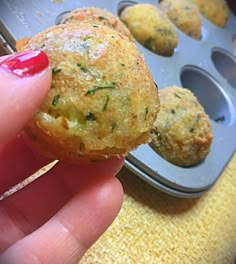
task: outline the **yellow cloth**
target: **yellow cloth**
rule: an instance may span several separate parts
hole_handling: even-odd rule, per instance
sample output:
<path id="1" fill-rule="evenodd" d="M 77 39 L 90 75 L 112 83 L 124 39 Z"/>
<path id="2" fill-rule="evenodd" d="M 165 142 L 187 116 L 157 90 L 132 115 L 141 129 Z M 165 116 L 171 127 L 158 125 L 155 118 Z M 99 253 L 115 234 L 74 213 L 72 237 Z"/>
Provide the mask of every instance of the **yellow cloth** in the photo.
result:
<path id="1" fill-rule="evenodd" d="M 236 256 L 236 154 L 233 158 L 216 184 L 211 190 L 199 198 L 189 199 L 174 198 L 155 189 L 133 174 L 126 169 L 123 169 L 118 176 L 122 183 L 125 191 L 124 202 L 120 213 L 112 225 L 107 231 L 86 254 L 79 263 L 86 264 L 94 264 L 98 263 L 107 264 L 113 264 L 142 263 L 149 264 L 153 263 L 176 264 L 180 263 L 187 264 L 234 264 Z"/>

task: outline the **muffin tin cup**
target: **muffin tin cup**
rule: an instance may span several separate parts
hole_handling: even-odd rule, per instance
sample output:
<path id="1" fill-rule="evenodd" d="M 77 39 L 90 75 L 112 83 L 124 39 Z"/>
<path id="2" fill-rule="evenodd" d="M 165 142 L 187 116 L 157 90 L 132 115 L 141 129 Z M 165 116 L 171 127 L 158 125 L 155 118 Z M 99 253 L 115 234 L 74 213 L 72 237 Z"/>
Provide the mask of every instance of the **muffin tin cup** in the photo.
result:
<path id="1" fill-rule="evenodd" d="M 210 152 L 204 160 L 195 166 L 185 168 L 173 165 L 158 155 L 148 144 L 140 146 L 126 157 L 125 166 L 154 187 L 167 193 L 179 197 L 188 198 L 200 196 L 210 189 L 218 179 L 236 149 L 236 56 L 236 49 L 233 44 L 233 39 L 236 34 L 235 26 L 236 20 L 235 16 L 230 12 L 229 18 L 225 28 L 219 28 L 202 16 L 202 38 L 198 40 L 191 38 L 177 28 L 179 43 L 172 56 L 166 57 L 155 54 L 136 42 L 138 48 L 143 54 L 153 76 L 155 82 L 161 89 L 167 86 L 177 85 L 190 89 L 196 96 L 205 109 L 211 120 L 214 138 L 212 143 Z M 4 23 L 4 32 L 5 38 L 12 45 L 16 39 L 31 36 L 53 25 L 58 24 L 65 13 L 80 7 L 93 6 L 106 9 L 117 16 L 126 7 L 143 1 L 97 1 L 93 0 L 83 1 L 64 1 L 56 3 L 52 1 L 43 0 L 39 2 L 11 1 L 2 0 L 0 14 L 0 25 Z M 158 1 L 144 1 L 159 7 Z"/>

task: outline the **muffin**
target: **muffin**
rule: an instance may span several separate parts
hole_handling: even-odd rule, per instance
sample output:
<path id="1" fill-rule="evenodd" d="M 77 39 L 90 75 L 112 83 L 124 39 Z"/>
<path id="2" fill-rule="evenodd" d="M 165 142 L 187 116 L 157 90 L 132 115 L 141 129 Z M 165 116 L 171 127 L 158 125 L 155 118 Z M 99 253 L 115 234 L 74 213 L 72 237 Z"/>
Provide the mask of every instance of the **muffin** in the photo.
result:
<path id="1" fill-rule="evenodd" d="M 174 26 L 165 14 L 156 7 L 150 4 L 136 4 L 131 6 L 127 7 L 122 11 L 120 15 L 120 19 L 125 23 L 136 40 L 148 49 L 155 53 L 165 56 L 171 56 L 175 48 L 178 44 L 178 36 Z"/>
<path id="2" fill-rule="evenodd" d="M 52 70 L 53 78 L 50 92 L 38 113 L 28 124 L 26 131 L 32 140 L 33 144 L 49 157 L 73 163 L 85 163 L 114 156 L 123 156 L 139 145 L 149 141 L 151 128 L 159 109 L 159 98 L 157 89 L 148 68 L 134 43 L 130 41 L 127 37 L 108 27 L 104 26 L 81 23 L 79 27 L 73 23 L 55 26 L 32 37 L 24 47 L 24 50 L 43 50 L 48 56 Z"/>
<path id="3" fill-rule="evenodd" d="M 198 39 L 200 39 L 202 34 L 201 31 L 201 26 L 202 24 L 201 19 L 201 15 L 197 6 L 190 1 L 192 0 L 160 0 L 160 6 L 163 11 L 176 26 L 177 27 L 186 34 L 193 38 Z"/>
<path id="4" fill-rule="evenodd" d="M 203 0 L 190 0 L 198 6 L 201 13 L 210 21 L 214 24 L 220 27 L 224 27 L 228 19 L 229 14 L 229 10 L 225 0 L 207 0 L 209 1 Z"/>
<path id="5" fill-rule="evenodd" d="M 208 115 L 205 113 L 203 108 L 190 90 L 183 88 L 174 86 L 172 87 L 167 87 L 159 91 L 161 108 L 151 132 L 152 138 L 150 145 L 157 153 L 168 161 L 176 165 L 185 167 L 197 164 L 206 157 L 210 150 L 211 143 L 213 138 L 211 124 Z"/>
<path id="6" fill-rule="evenodd" d="M 133 38 L 127 27 L 125 26 L 123 22 L 121 22 L 119 18 L 108 11 L 107 10 L 94 7 L 82 7 L 84 8 L 79 8 L 68 13 L 64 16 L 60 22 L 60 24 L 69 23 L 81 23 L 81 22 L 85 23 L 101 25 L 107 26 L 123 34 L 129 38 L 131 40 L 133 40 Z"/>

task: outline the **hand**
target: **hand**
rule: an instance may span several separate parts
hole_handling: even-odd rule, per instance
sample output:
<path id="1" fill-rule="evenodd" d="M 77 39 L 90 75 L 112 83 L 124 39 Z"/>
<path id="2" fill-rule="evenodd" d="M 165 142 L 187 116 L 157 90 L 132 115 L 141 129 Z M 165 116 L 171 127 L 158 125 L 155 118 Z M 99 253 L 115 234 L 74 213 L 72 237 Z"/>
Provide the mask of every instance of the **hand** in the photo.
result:
<path id="1" fill-rule="evenodd" d="M 8 264 L 41 263 L 45 264 L 76 263 L 113 221 L 121 206 L 123 191 L 119 181 L 114 177 L 123 165 L 123 159 L 112 159 L 85 166 L 71 166 L 59 161 L 56 166 L 44 175 L 14 194 L 0 201 L 0 263 Z M 0 58 L 0 118 L 1 122 L 0 135 L 0 194 L 22 181 L 39 169 L 51 161 L 41 156 L 27 144 L 22 129 L 30 118 L 34 115 L 50 89 L 51 77 L 51 71 L 48 66 L 48 60 L 45 54 L 41 52 L 30 52 Z"/>

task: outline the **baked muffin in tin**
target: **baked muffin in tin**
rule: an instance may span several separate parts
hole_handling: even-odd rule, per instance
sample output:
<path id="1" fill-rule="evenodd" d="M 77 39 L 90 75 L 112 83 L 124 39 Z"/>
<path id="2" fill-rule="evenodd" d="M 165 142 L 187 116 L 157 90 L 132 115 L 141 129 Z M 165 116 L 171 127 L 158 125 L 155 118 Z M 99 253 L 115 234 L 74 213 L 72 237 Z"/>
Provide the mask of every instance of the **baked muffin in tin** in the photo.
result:
<path id="1" fill-rule="evenodd" d="M 173 86 L 164 88 L 159 91 L 161 108 L 159 113 L 152 129 L 152 140 L 150 145 L 157 153 L 168 161 L 176 165 L 185 167 L 195 165 L 205 158 L 208 153 L 209 153 L 211 144 L 213 137 L 211 124 L 208 116 L 199 102 L 190 90 L 179 87 Z"/>
<path id="2" fill-rule="evenodd" d="M 198 39 L 200 39 L 202 35 L 201 28 L 202 24 L 200 11 L 199 10 L 197 6 L 189 0 L 160 0 L 160 6 L 163 11 L 176 26 L 182 31 L 186 34 L 193 38 Z"/>
<path id="3" fill-rule="evenodd" d="M 123 34 L 129 38 L 130 40 L 134 40 L 130 32 L 124 23 L 116 16 L 110 12 L 108 10 L 95 7 L 81 7 L 83 8 L 78 8 L 68 13 L 61 19 L 60 24 L 69 23 L 79 23 L 84 22 L 82 23 L 96 24 L 100 25 L 107 26 Z"/>
<path id="4" fill-rule="evenodd" d="M 209 1 L 203 0 L 190 0 L 197 5 L 201 13 L 210 21 L 214 24 L 220 27 L 224 27 L 226 25 L 228 18 L 229 14 L 229 10 L 227 4 L 225 0 L 207 0 Z"/>
<path id="5" fill-rule="evenodd" d="M 178 35 L 174 26 L 167 16 L 160 10 L 156 6 L 149 4 L 136 4 L 131 6 L 127 7 L 122 11 L 120 15 L 120 19 L 126 24 L 133 36 L 136 40 L 148 49 L 157 54 L 165 56 L 171 56 L 178 43 Z"/>

